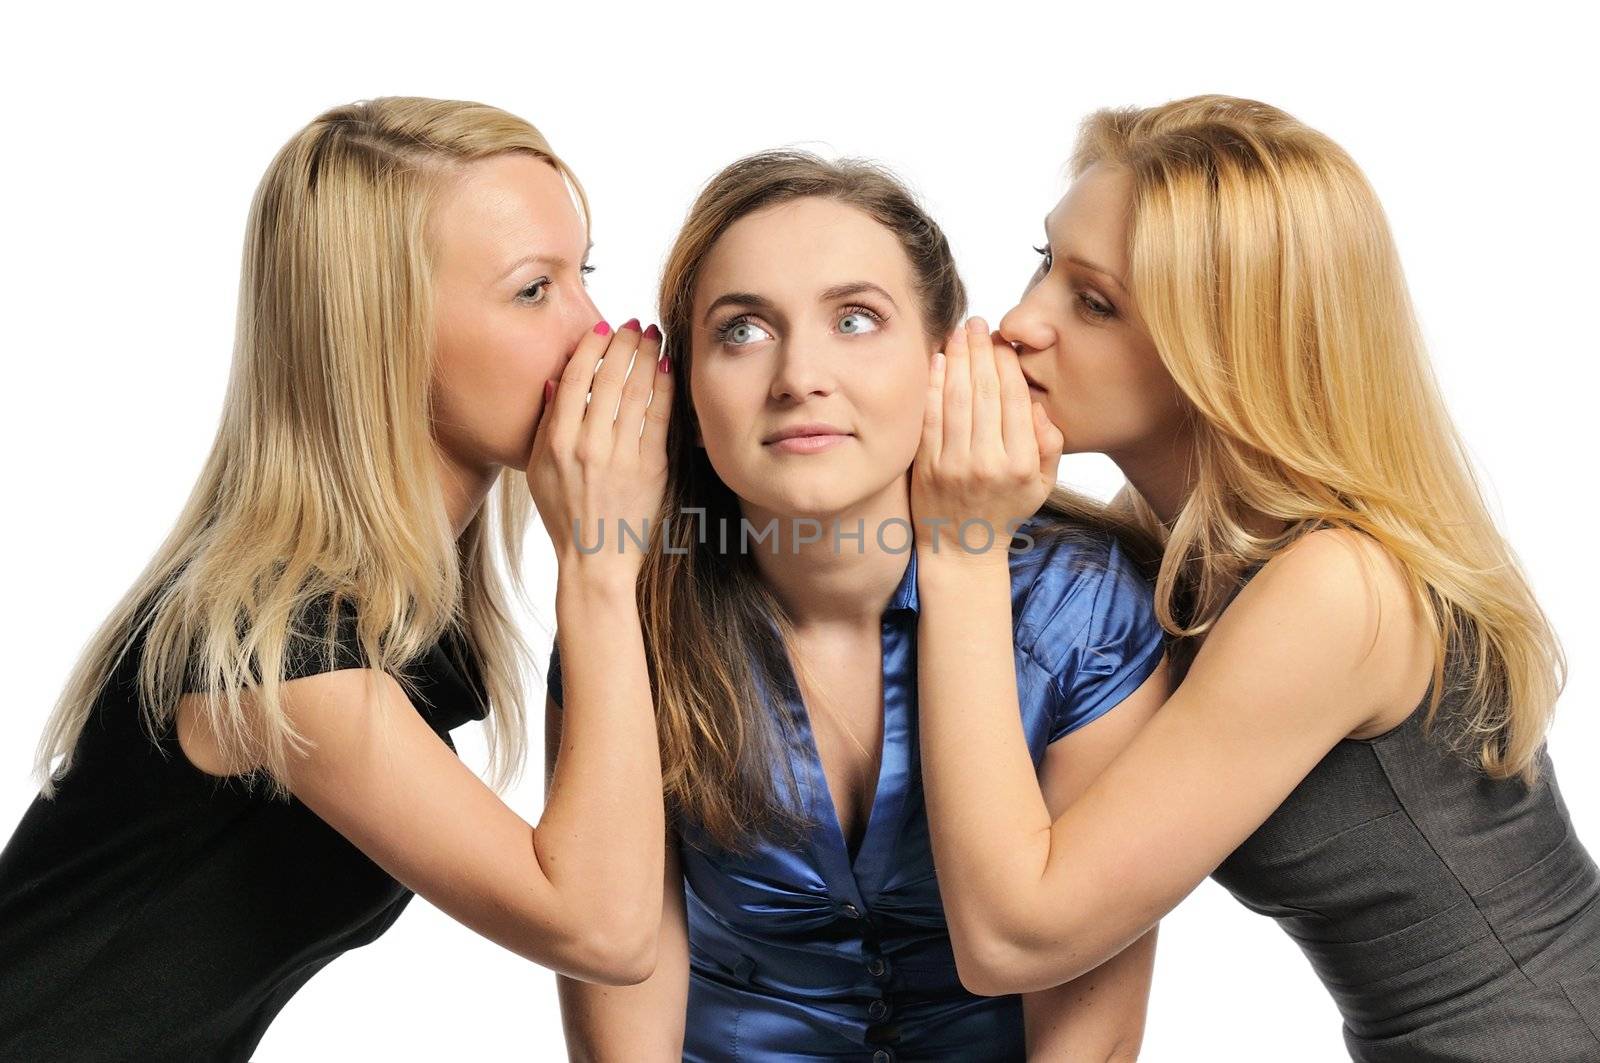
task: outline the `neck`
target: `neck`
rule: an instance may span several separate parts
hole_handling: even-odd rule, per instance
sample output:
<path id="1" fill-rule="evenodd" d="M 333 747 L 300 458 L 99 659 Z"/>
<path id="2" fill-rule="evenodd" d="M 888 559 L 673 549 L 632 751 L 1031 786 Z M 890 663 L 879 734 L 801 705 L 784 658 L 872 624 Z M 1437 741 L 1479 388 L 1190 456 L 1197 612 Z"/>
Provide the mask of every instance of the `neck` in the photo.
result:
<path id="1" fill-rule="evenodd" d="M 1164 527 L 1170 530 L 1192 491 L 1195 483 L 1194 438 L 1190 432 L 1181 430 L 1171 435 L 1138 442 L 1108 454 Z"/>
<path id="2" fill-rule="evenodd" d="M 908 483 L 904 477 L 893 480 L 884 490 L 836 513 L 814 515 L 821 532 L 803 518 L 769 511 L 740 500 L 743 516 L 757 532 L 774 519 L 776 535 L 750 547 L 759 575 L 775 594 L 797 627 L 834 622 L 878 621 L 903 576 L 910 557 L 911 528 Z M 908 548 L 897 553 L 879 546 L 879 528 L 884 542 L 894 548 L 905 542 Z M 897 518 L 904 523 L 884 526 Z M 853 536 L 859 526 L 861 533 L 859 541 Z"/>
<path id="3" fill-rule="evenodd" d="M 1192 494 L 1197 481 L 1195 437 L 1191 431 L 1184 429 L 1166 437 L 1140 442 L 1109 455 L 1133 487 L 1150 507 L 1165 529 L 1170 532 L 1184 506 Z M 1240 515 L 1241 523 L 1252 533 L 1264 538 L 1277 535 L 1287 526 L 1286 521 L 1247 508 Z"/>
<path id="4" fill-rule="evenodd" d="M 498 468 L 492 465 L 473 465 L 445 452 L 443 448 L 435 448 L 435 460 L 454 539 L 459 539 L 481 508 L 498 475 Z"/>

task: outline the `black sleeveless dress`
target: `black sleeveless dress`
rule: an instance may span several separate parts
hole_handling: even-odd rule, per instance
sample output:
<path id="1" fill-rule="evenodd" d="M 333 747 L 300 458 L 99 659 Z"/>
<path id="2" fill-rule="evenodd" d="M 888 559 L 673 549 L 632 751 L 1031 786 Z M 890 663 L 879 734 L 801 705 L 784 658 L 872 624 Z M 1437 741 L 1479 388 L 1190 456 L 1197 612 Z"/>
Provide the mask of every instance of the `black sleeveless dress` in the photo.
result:
<path id="1" fill-rule="evenodd" d="M 0 1061 L 246 1060 L 286 1001 L 334 956 L 378 938 L 396 919 L 412 894 L 296 799 L 276 800 L 200 771 L 184 755 L 171 726 L 156 744 L 143 729 L 135 704 L 136 644 L 103 689 L 80 739 L 75 763 L 52 799 L 35 798 L 0 856 Z M 418 682 L 417 709 L 447 745 L 451 728 L 488 714 L 481 678 L 465 639 L 452 633 L 405 669 Z M 289 678 L 362 665 L 351 611 L 342 612 L 335 652 L 291 642 Z"/>
<path id="2" fill-rule="evenodd" d="M 1261 826 L 1212 875 L 1248 908 L 1273 918 L 1301 947 L 1342 1013 L 1344 1043 L 1352 1058 L 1364 1062 L 1597 1063 L 1600 1059 L 1600 872 L 1573 829 L 1547 750 L 1541 752 L 1538 783 L 1491 779 L 1449 744 L 1465 693 L 1446 668 L 1446 691 L 1431 729 L 1424 731 L 1427 696 L 1404 722 L 1376 739 L 1340 741 Z"/>

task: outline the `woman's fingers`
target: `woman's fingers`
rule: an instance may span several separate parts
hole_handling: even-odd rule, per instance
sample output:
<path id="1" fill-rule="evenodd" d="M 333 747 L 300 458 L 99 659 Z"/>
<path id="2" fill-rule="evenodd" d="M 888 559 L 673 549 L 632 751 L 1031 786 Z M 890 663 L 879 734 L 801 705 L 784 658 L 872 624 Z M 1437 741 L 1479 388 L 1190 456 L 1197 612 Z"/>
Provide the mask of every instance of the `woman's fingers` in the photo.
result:
<path id="1" fill-rule="evenodd" d="M 1031 394 L 1015 351 L 997 332 L 990 335 L 999 384 L 999 400 L 1002 444 L 1008 463 L 1018 468 L 1031 468 L 1037 451 L 1031 407 Z"/>
<path id="2" fill-rule="evenodd" d="M 660 350 L 659 334 L 654 349 L 659 352 L 653 362 L 652 389 L 648 404 L 642 413 L 644 424 L 639 441 L 640 453 L 648 460 L 658 460 L 664 469 L 666 462 L 666 444 L 674 394 L 676 376 L 667 353 Z"/>
<path id="3" fill-rule="evenodd" d="M 642 337 L 638 320 L 632 319 L 613 334 L 593 375 L 590 390 L 590 398 L 580 433 L 587 456 L 596 457 L 610 453 L 614 439 L 615 425 L 623 382 L 627 377 L 632 359 Z"/>
<path id="4" fill-rule="evenodd" d="M 953 333 L 947 346 L 943 382 L 944 401 L 943 408 L 944 427 L 941 455 L 946 463 L 966 463 L 971 451 L 972 422 L 971 361 L 966 328 L 958 327 Z"/>
<path id="5" fill-rule="evenodd" d="M 968 318 L 966 336 L 969 353 L 971 381 L 971 453 L 974 459 L 993 464 L 1003 464 L 1005 456 L 1001 430 L 1000 383 L 987 324 L 982 317 Z"/>
<path id="6" fill-rule="evenodd" d="M 940 459 L 942 449 L 944 425 L 944 384 L 946 372 L 947 358 L 944 350 L 934 352 L 930 365 L 928 387 L 925 395 L 924 418 L 920 449 L 922 462 L 933 463 Z M 951 338 L 947 336 L 945 346 L 949 345 Z"/>
<path id="7" fill-rule="evenodd" d="M 547 445 L 559 453 L 571 450 L 584 420 L 588 398 L 596 367 L 610 342 L 612 331 L 608 323 L 602 320 L 583 336 L 561 374 L 552 406 L 543 416 Z"/>
<path id="8" fill-rule="evenodd" d="M 1064 435 L 1050 420 L 1041 403 L 1032 402 L 1032 418 L 1035 443 L 1038 452 L 1040 476 L 1047 489 L 1055 486 L 1064 444 Z"/>
<path id="9" fill-rule="evenodd" d="M 614 446 L 619 453 L 638 454 L 644 412 L 653 392 L 661 343 L 660 330 L 652 324 L 639 338 L 632 365 L 621 387 L 621 399 L 617 408 L 614 426 Z"/>

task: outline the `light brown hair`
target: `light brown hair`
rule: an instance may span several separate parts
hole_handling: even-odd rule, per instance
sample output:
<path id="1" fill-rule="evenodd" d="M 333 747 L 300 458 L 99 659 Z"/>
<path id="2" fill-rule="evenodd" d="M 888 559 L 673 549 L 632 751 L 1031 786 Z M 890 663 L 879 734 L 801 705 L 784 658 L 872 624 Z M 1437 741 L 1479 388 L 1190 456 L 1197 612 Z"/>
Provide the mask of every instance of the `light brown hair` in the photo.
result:
<path id="1" fill-rule="evenodd" d="M 793 635 L 778 599 L 764 586 L 748 553 L 719 551 L 716 533 L 700 538 L 697 520 L 674 517 L 670 541 L 655 537 L 642 574 L 641 595 L 645 633 L 656 684 L 658 721 L 669 811 L 693 823 L 715 843 L 730 850 L 745 849 L 757 839 L 791 840 L 807 827 L 787 765 L 788 720 L 773 708 L 788 689 L 786 660 L 799 658 L 783 652 Z M 738 220 L 770 206 L 810 197 L 826 198 L 858 209 L 893 232 L 906 254 L 920 302 L 924 334 L 935 347 L 960 321 L 967 298 L 946 237 L 902 183 L 884 168 L 859 159 L 829 161 L 802 151 L 767 151 L 738 160 L 716 175 L 697 198 L 669 254 L 659 290 L 664 349 L 685 382 L 692 368 L 692 309 L 701 268 L 722 235 Z M 668 431 L 669 471 L 663 513 L 704 508 L 707 527 L 739 527 L 739 503 L 697 445 L 689 387 L 677 388 Z M 1065 535 L 1117 525 L 1098 503 L 1058 487 L 1044 507 L 1044 529 Z"/>

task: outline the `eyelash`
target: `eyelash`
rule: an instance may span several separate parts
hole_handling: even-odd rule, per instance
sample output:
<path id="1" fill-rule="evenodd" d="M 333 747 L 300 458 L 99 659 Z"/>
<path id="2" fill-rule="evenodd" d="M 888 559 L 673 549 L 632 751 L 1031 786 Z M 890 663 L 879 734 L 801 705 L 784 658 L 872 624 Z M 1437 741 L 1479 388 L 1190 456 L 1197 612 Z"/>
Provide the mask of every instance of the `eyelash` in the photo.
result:
<path id="1" fill-rule="evenodd" d="M 747 313 L 735 316 L 716 328 L 713 334 L 717 341 L 726 343 L 728 335 L 738 325 L 753 322 L 753 315 Z M 867 316 L 880 326 L 885 323 L 885 318 L 867 307 L 858 305 L 852 305 L 844 307 L 838 317 L 841 318 L 856 314 Z"/>
<path id="2" fill-rule="evenodd" d="M 1099 321 L 1107 320 L 1115 316 L 1115 306 L 1101 299 L 1091 297 L 1087 292 L 1079 292 L 1078 299 L 1086 314 L 1093 319 Z M 1043 257 L 1039 268 L 1039 272 L 1047 274 L 1053 265 L 1053 260 L 1049 246 L 1034 246 L 1033 250 Z"/>
<path id="3" fill-rule="evenodd" d="M 538 297 L 530 297 L 528 293 L 540 288 L 547 287 L 553 283 L 549 277 L 541 277 L 529 284 L 519 292 L 517 298 L 522 301 L 531 305 L 537 305 L 544 300 Z M 595 271 L 597 267 L 585 263 L 579 268 L 580 276 L 586 285 L 587 277 Z"/>
<path id="4" fill-rule="evenodd" d="M 1078 298 L 1086 313 L 1095 320 L 1107 320 L 1115 316 L 1115 308 L 1109 303 L 1091 296 L 1086 292 L 1080 292 Z"/>

